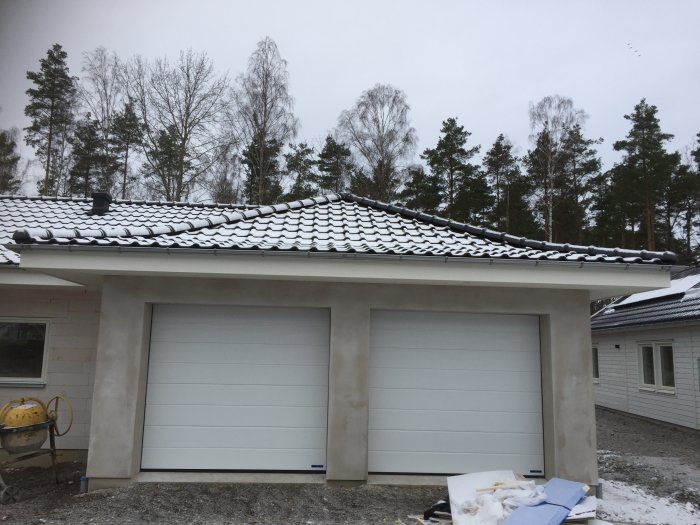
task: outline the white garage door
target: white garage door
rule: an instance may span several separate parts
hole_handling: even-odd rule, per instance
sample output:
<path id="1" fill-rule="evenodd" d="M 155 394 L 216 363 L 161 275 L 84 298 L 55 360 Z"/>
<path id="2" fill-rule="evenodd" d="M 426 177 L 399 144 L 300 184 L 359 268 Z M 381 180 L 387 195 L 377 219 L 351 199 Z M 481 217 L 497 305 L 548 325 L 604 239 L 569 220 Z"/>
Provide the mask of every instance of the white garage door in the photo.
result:
<path id="1" fill-rule="evenodd" d="M 329 334 L 329 311 L 320 309 L 171 305 L 155 305 L 153 311 L 142 460 L 142 469 L 263 470 L 325 470 L 328 384 Z"/>
<path id="2" fill-rule="evenodd" d="M 539 327 L 538 316 L 422 312 L 373 311 L 371 317 L 369 388 L 369 472 L 402 473 L 464 473 L 487 470 L 512 469 L 523 474 L 540 475 L 544 470 Z"/>

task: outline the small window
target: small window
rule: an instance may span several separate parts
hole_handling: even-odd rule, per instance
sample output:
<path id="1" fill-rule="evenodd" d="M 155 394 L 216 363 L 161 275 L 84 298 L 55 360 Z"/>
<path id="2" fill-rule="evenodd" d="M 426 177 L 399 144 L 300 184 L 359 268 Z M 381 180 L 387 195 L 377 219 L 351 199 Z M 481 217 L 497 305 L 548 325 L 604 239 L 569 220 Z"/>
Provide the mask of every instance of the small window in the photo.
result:
<path id="1" fill-rule="evenodd" d="M 45 382 L 45 368 L 46 356 L 45 347 L 47 328 L 47 323 L 33 320 L 0 320 L 0 382 L 9 383 L 30 383 Z"/>
<path id="2" fill-rule="evenodd" d="M 673 353 L 672 346 L 668 345 L 659 346 L 661 377 L 661 386 L 664 387 L 675 388 L 675 379 Z"/>
<path id="3" fill-rule="evenodd" d="M 654 355 L 654 351 L 653 346 L 642 346 L 641 350 L 642 354 L 642 383 L 653 387 L 655 384 Z"/>
<path id="4" fill-rule="evenodd" d="M 593 371 L 593 378 L 596 383 L 599 379 L 599 361 L 598 350 L 597 346 L 592 348 Z"/>
<path id="5" fill-rule="evenodd" d="M 675 392 L 675 377 L 673 351 L 672 345 L 665 343 L 657 343 L 655 344 L 644 344 L 639 346 L 640 366 L 640 384 L 642 389 L 669 392 Z"/>

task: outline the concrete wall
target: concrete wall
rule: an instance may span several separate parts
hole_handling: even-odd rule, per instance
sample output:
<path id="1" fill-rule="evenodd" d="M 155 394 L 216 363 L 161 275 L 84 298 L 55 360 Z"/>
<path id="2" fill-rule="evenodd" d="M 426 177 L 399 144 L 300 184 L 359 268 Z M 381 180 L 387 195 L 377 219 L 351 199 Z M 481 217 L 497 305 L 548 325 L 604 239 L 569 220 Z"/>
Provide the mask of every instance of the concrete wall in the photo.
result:
<path id="1" fill-rule="evenodd" d="M 696 325 L 682 325 L 673 327 L 644 329 L 626 332 L 613 332 L 593 334 L 592 342 L 598 349 L 600 378 L 594 385 L 595 401 L 598 405 L 646 417 L 693 428 L 700 429 L 700 327 Z M 638 346 L 640 342 L 662 342 L 669 341 L 673 348 L 676 387 L 674 393 L 658 392 L 640 389 Z"/>
<path id="2" fill-rule="evenodd" d="M 47 384 L 43 386 L 27 386 L 0 384 L 0 404 L 21 397 L 36 397 L 46 402 L 58 393 L 70 399 L 74 410 L 74 424 L 66 436 L 57 439 L 57 446 L 66 449 L 87 449 L 94 379 L 94 372 L 100 310 L 100 296 L 98 292 L 52 288 L 30 288 L 0 287 L 0 318 L 12 317 L 45 319 L 49 321 L 47 336 Z M 59 412 L 59 430 L 67 421 L 67 413 Z"/>
<path id="3" fill-rule="evenodd" d="M 162 303 L 250 305 L 255 306 L 306 306 L 331 308 L 327 467 L 327 479 L 332 480 L 363 480 L 367 478 L 367 456 L 369 321 L 371 309 L 395 309 L 535 314 L 541 315 L 546 475 L 597 483 L 596 450 L 590 351 L 589 297 L 586 292 L 576 291 L 467 287 L 240 280 L 137 278 L 105 277 L 103 292 L 88 463 L 91 488 L 125 483 L 139 471 L 144 410 L 151 304 Z"/>

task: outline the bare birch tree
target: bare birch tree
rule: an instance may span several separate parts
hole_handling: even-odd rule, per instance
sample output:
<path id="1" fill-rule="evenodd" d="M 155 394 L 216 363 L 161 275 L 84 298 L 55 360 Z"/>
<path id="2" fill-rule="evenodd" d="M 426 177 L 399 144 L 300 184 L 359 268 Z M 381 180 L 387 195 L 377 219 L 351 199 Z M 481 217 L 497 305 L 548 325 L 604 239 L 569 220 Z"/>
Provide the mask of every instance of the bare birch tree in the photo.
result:
<path id="1" fill-rule="evenodd" d="M 352 149 L 367 171 L 360 186 L 367 192 L 369 197 L 387 201 L 392 200 L 402 181 L 398 163 L 409 156 L 413 151 L 417 141 L 415 129 L 410 126 L 408 115 L 410 109 L 403 91 L 389 85 L 378 84 L 362 93 L 352 109 L 343 111 L 339 117 L 338 128 L 339 134 Z"/>
<path id="2" fill-rule="evenodd" d="M 99 189 L 112 192 L 115 188 L 115 177 L 118 166 L 111 151 L 111 140 L 113 119 L 123 105 L 123 90 L 122 68 L 118 57 L 114 52 L 110 53 L 101 46 L 92 51 L 83 53 L 82 78 L 78 88 L 78 96 L 85 113 L 90 115 L 96 121 L 99 140 L 99 145 L 96 152 L 99 159 L 95 166 L 99 183 Z"/>
<path id="3" fill-rule="evenodd" d="M 212 62 L 205 53 L 197 54 L 189 50 L 181 52 L 178 61 L 172 65 L 167 58 L 158 59 L 151 63 L 138 56 L 133 58 L 124 69 L 128 95 L 143 126 L 143 149 L 145 160 L 144 171 L 146 176 L 151 179 L 148 185 L 159 198 L 177 201 L 187 199 L 196 185 L 200 183 L 219 153 L 221 144 L 224 140 L 222 130 L 222 117 L 225 112 L 225 96 L 229 86 L 227 75 L 217 75 Z"/>
<path id="4" fill-rule="evenodd" d="M 123 104 L 123 87 L 121 74 L 122 70 L 118 56 L 114 53 L 110 53 L 103 47 L 99 47 L 91 52 L 83 52 L 82 78 L 79 87 L 79 93 L 80 99 L 88 112 L 98 121 L 101 133 L 105 136 L 106 142 L 112 117 L 118 112 Z"/>
<path id="5" fill-rule="evenodd" d="M 248 202 L 262 204 L 267 204 L 274 195 L 280 174 L 269 171 L 277 165 L 276 159 L 269 159 L 270 155 L 278 156 L 281 146 L 296 136 L 298 125 L 298 121 L 293 112 L 294 100 L 288 89 L 287 62 L 281 58 L 277 45 L 271 38 L 266 37 L 257 44 L 256 49 L 249 59 L 247 71 L 237 78 L 237 84 L 232 93 L 233 100 L 231 118 L 234 130 L 246 152 L 248 171 L 245 191 Z"/>
<path id="6" fill-rule="evenodd" d="M 564 143 L 569 131 L 574 125 L 583 123 L 587 117 L 584 111 L 574 108 L 574 104 L 571 98 L 554 95 L 545 97 L 536 104 L 530 104 L 529 110 L 530 124 L 532 133 L 530 139 L 537 145 L 546 147 L 536 147 L 537 155 L 532 156 L 543 176 L 545 236 L 550 243 L 553 239 L 553 214 L 554 200 L 553 191 L 555 180 L 561 173 L 563 163 Z"/>

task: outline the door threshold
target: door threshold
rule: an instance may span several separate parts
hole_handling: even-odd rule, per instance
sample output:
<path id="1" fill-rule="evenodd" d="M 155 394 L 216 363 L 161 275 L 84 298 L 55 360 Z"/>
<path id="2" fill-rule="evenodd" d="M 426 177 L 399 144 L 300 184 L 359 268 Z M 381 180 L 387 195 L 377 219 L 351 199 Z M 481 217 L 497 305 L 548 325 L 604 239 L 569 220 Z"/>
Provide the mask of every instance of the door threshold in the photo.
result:
<path id="1" fill-rule="evenodd" d="M 150 471 L 148 472 L 139 472 L 131 480 L 138 483 L 165 483 L 169 482 L 178 483 L 278 483 L 326 483 L 326 473 L 279 473 L 257 472 L 196 472 Z"/>

